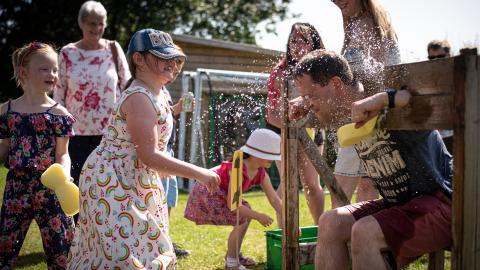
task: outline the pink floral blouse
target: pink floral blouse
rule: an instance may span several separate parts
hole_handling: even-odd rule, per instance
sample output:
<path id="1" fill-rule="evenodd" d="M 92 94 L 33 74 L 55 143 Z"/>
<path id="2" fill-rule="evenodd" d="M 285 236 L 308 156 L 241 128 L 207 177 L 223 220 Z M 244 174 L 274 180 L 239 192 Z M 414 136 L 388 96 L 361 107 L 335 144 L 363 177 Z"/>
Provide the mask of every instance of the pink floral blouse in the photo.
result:
<path id="1" fill-rule="evenodd" d="M 128 67 L 127 61 L 122 49 L 116 41 L 115 43 L 118 53 L 118 76 L 116 69 L 111 49 L 109 45 L 105 49 L 95 50 L 85 50 L 78 48 L 71 43 L 62 48 L 59 55 L 59 80 L 54 94 L 54 98 L 57 102 L 66 107 L 69 112 L 76 118 L 73 128 L 76 135 L 102 135 L 102 131 L 106 124 L 113 107 L 126 83 L 131 76 Z"/>

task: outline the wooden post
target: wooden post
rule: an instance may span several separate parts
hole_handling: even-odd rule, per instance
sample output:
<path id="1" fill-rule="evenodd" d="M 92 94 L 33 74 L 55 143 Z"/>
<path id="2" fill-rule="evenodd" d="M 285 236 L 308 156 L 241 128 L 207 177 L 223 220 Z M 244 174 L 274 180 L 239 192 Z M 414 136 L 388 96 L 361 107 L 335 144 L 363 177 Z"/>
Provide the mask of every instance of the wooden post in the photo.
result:
<path id="1" fill-rule="evenodd" d="M 282 199 L 283 203 L 283 221 L 284 227 L 282 241 L 282 248 L 283 252 L 282 265 L 282 270 L 299 270 L 299 254 L 298 233 L 299 223 L 298 206 L 299 202 L 298 197 L 297 145 L 297 128 L 290 125 L 288 114 L 289 109 L 288 102 L 292 89 L 286 81 L 282 100 L 283 106 L 282 144 L 282 163 L 283 195 Z"/>
<path id="2" fill-rule="evenodd" d="M 342 189 L 339 186 L 332 172 L 322 156 L 321 155 L 313 141 L 309 137 L 304 128 L 298 129 L 298 139 L 302 145 L 305 153 L 312 163 L 317 172 L 323 180 L 328 187 L 331 193 L 331 196 L 335 196 L 342 206 L 349 204 L 349 201 Z"/>
<path id="3" fill-rule="evenodd" d="M 452 269 L 480 269 L 480 163 L 480 138 L 479 134 L 480 116 L 480 78 L 479 59 L 476 49 L 461 51 L 461 56 L 455 59 L 455 92 L 454 101 L 455 105 L 454 138 L 453 144 L 454 150 L 454 180 L 453 185 L 454 189 L 453 202 L 453 233 L 454 243 L 452 261 Z M 468 151 L 464 148 L 468 146 Z"/>

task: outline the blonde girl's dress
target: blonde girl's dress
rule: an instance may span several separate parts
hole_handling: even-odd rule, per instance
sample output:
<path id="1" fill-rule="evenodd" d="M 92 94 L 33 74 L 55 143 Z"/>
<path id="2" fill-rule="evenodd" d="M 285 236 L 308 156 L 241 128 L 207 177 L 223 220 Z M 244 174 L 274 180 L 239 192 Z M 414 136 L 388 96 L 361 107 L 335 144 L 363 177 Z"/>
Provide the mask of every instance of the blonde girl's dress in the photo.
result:
<path id="1" fill-rule="evenodd" d="M 78 222 L 68 260 L 68 269 L 175 269 L 176 260 L 170 238 L 168 234 L 168 215 L 165 196 L 161 181 L 157 173 L 141 163 L 137 156 L 134 145 L 128 132 L 126 121 L 120 112 L 120 108 L 125 99 L 136 92 L 146 95 L 151 101 L 158 115 L 159 149 L 164 152 L 172 131 L 172 116 L 166 98 L 162 92 L 158 98 L 142 87 L 135 86 L 129 88 L 123 92 L 110 117 L 101 142 L 95 151 L 90 154 L 82 170 L 80 181 L 80 210 Z"/>

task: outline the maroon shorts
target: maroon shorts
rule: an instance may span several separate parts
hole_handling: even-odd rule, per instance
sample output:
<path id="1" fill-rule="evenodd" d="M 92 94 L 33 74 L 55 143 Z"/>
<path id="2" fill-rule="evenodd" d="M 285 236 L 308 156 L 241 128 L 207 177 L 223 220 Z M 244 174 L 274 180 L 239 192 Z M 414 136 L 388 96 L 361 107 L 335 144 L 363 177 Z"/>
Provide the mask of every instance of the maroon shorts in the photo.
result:
<path id="1" fill-rule="evenodd" d="M 396 260 L 397 265 L 399 268 L 406 265 L 422 255 L 428 253 L 452 246 L 452 239 L 451 216 L 452 218 L 451 200 L 441 192 L 436 192 L 435 194 L 429 195 L 421 195 L 402 205 L 388 207 L 383 199 L 363 202 L 346 206 L 356 220 L 371 215 L 376 219 L 380 226 L 386 241 Z"/>

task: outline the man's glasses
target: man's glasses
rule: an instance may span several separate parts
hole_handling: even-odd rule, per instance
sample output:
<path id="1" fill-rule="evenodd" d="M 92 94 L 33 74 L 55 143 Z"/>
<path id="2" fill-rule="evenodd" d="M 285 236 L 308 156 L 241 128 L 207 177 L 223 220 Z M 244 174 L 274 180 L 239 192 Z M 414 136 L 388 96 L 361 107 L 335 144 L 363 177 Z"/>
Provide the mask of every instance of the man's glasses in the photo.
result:
<path id="1" fill-rule="evenodd" d="M 440 54 L 442 55 L 428 56 L 429 61 L 430 60 L 431 60 L 439 58 L 444 58 L 448 55 L 444 54 Z"/>

